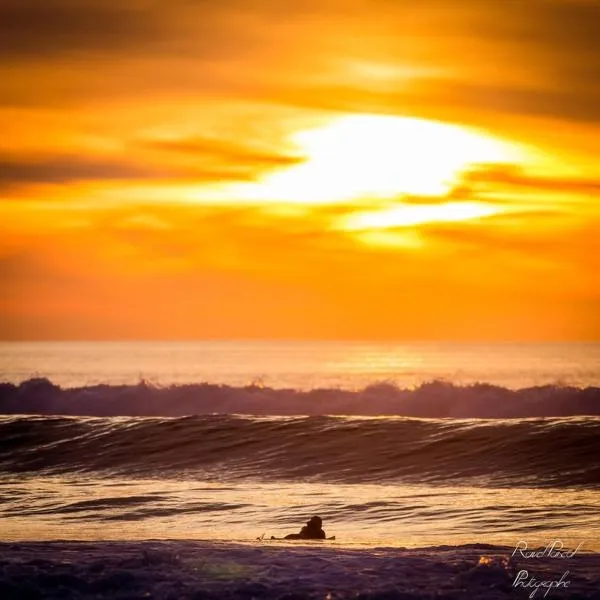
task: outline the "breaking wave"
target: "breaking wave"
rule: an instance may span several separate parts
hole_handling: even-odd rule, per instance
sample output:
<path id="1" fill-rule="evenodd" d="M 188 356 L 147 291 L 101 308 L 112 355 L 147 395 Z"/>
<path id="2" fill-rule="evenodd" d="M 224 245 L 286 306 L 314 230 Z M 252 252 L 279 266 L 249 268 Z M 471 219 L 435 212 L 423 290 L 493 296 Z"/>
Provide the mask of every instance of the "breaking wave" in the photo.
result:
<path id="1" fill-rule="evenodd" d="M 402 417 L 259 417 L 224 415 L 203 415 L 177 418 L 6 416 L 0 418 L 0 470 L 7 472 L 53 473 L 94 472 L 143 478 L 160 477 L 213 478 L 217 480 L 243 479 L 369 483 L 406 482 L 541 487 L 600 486 L 600 418 L 593 417 L 493 420 L 465 419 L 418 419 Z"/>
<path id="2" fill-rule="evenodd" d="M 96 416 L 181 416 L 197 414 L 298 415 L 396 415 L 431 418 L 511 418 L 592 415 L 600 415 L 600 387 L 582 388 L 548 385 L 515 390 L 483 383 L 461 386 L 442 381 L 429 382 L 413 389 L 403 389 L 389 383 L 377 383 L 358 391 L 335 389 L 315 389 L 308 391 L 292 389 L 276 389 L 255 385 L 237 387 L 204 383 L 162 387 L 151 385 L 143 381 L 136 385 L 101 385 L 64 389 L 46 379 L 36 378 L 18 384 L 0 383 L 0 414 L 42 414 Z"/>

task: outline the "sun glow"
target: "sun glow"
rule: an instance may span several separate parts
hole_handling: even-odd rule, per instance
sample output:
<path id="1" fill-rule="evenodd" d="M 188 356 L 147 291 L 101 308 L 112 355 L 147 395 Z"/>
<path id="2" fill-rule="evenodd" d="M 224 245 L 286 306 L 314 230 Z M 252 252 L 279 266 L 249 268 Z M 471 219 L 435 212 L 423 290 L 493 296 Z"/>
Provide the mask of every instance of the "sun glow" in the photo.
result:
<path id="1" fill-rule="evenodd" d="M 489 216 L 499 213 L 500 209 L 493 205 L 480 202 L 449 202 L 433 205 L 401 205 L 393 208 L 375 211 L 354 212 L 341 219 L 338 223 L 340 230 L 353 231 L 396 228 L 401 227 L 410 227 L 431 222 L 457 222 Z"/>
<path id="2" fill-rule="evenodd" d="M 291 135 L 291 141 L 306 159 L 301 164 L 269 174 L 255 183 L 236 186 L 236 195 L 247 200 L 313 203 L 328 203 L 367 197 L 376 198 L 389 198 L 404 194 L 427 196 L 439 196 L 448 193 L 464 171 L 475 164 L 514 162 L 518 150 L 509 144 L 469 129 L 454 125 L 414 118 L 367 115 L 341 117 L 321 128 L 301 131 Z"/>

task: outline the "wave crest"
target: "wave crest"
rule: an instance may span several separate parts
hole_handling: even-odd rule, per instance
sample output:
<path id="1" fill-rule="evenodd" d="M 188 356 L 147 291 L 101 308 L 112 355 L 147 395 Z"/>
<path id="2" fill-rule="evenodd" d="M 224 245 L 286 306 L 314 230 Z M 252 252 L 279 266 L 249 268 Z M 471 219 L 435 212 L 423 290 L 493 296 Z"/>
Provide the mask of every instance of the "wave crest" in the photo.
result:
<path id="1" fill-rule="evenodd" d="M 159 387 L 143 381 L 136 385 L 101 385 L 64 389 L 43 378 L 35 378 L 19 384 L 0 383 L 0 414 L 49 414 L 95 416 L 181 416 L 195 414 L 303 415 L 396 415 L 431 418 L 453 417 L 458 418 L 513 418 L 588 415 L 600 415 L 600 387 L 583 388 L 549 385 L 514 390 L 484 383 L 462 386 L 442 381 L 433 381 L 412 389 L 403 389 L 388 383 L 375 383 L 359 391 L 336 389 L 315 389 L 308 391 L 292 389 L 275 389 L 254 384 L 241 387 L 205 383 Z"/>

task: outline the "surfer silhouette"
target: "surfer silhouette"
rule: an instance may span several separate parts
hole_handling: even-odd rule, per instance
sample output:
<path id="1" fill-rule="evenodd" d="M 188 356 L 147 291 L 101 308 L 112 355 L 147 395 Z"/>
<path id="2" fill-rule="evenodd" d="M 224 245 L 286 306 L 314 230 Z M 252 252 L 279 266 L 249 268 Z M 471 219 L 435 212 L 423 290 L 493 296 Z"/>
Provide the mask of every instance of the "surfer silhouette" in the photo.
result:
<path id="1" fill-rule="evenodd" d="M 308 539 L 326 539 L 326 534 L 322 527 L 322 519 L 318 516 L 313 516 L 301 530 L 299 534 L 288 534 L 283 539 L 293 540 Z M 273 537 L 270 539 L 277 539 Z"/>

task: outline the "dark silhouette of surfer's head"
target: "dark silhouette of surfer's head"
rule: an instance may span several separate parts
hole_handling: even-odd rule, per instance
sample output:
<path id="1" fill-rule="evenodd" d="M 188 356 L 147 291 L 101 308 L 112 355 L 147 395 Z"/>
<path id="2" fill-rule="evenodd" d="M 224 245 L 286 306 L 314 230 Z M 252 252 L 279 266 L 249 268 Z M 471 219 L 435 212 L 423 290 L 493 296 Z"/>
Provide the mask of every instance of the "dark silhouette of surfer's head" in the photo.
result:
<path id="1" fill-rule="evenodd" d="M 284 539 L 326 539 L 326 535 L 322 528 L 322 519 L 318 516 L 313 516 L 301 530 L 298 534 L 287 534 Z"/>
<path id="2" fill-rule="evenodd" d="M 301 537 L 309 539 L 325 539 L 326 535 L 322 528 L 322 519 L 318 516 L 313 516 L 302 529 L 300 533 Z"/>

